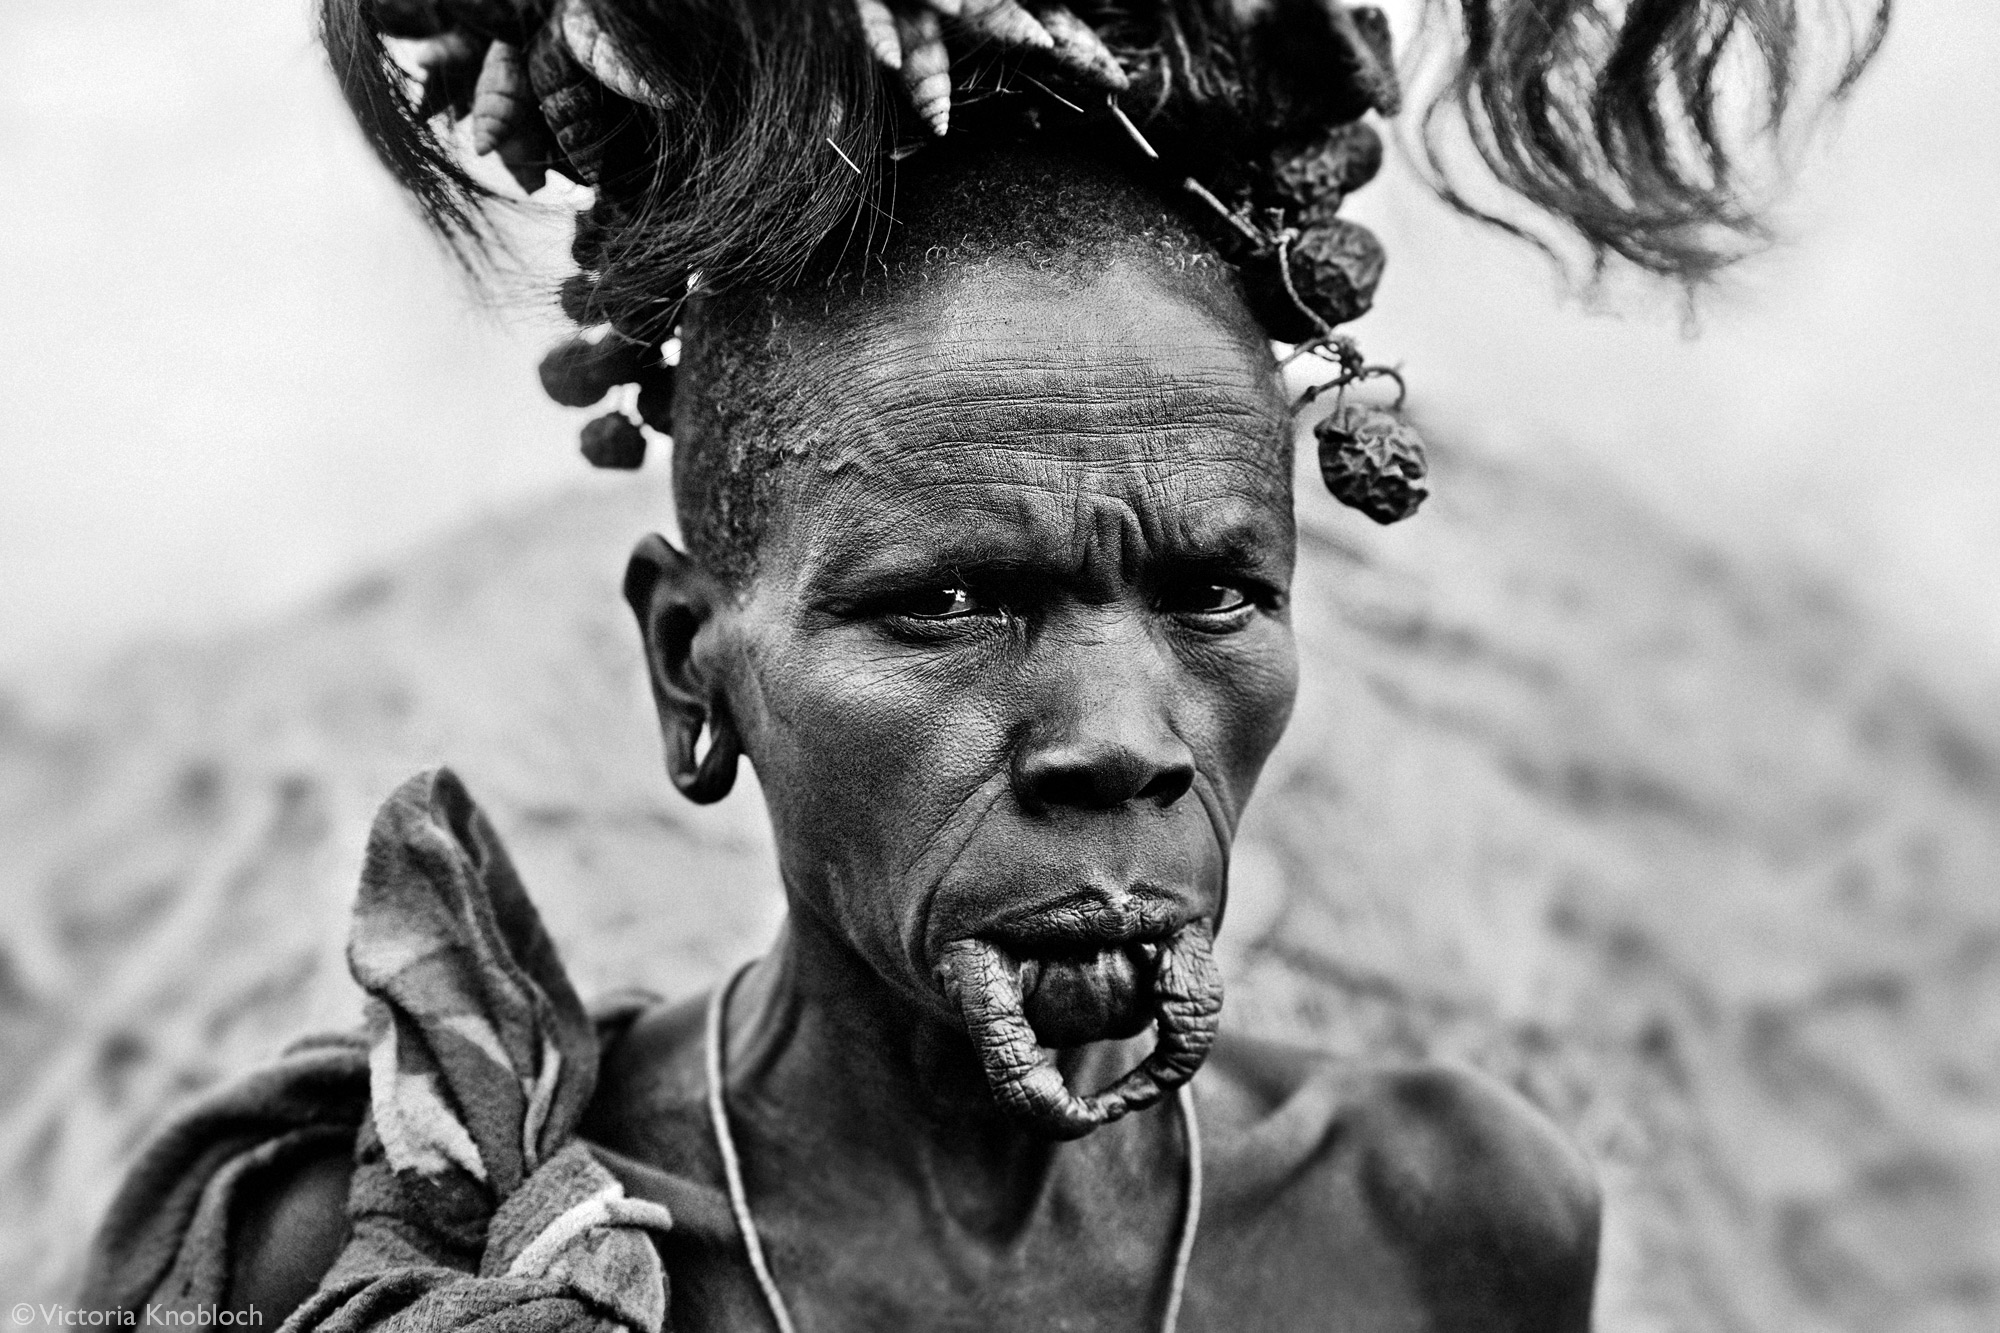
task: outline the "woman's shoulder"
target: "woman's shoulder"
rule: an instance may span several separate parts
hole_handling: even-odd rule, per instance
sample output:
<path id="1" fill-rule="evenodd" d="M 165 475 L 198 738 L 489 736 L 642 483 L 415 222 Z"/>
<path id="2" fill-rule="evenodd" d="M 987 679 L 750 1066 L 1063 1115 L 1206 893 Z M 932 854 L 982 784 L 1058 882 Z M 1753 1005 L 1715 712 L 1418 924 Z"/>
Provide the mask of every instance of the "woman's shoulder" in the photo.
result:
<path id="1" fill-rule="evenodd" d="M 578 1131 L 590 1143 L 670 1171 L 688 1170 L 700 1175 L 708 1154 L 704 1042 L 705 1000 L 699 997 L 677 1001 L 657 1000 L 629 1009 L 610 1025 L 600 1019 L 600 1059 L 596 1088 Z"/>
<path id="2" fill-rule="evenodd" d="M 1601 1198 L 1593 1170 L 1546 1114 L 1505 1084 L 1470 1067 L 1440 1061 L 1392 1062 L 1343 1061 L 1287 1044 L 1240 1037 L 1220 1040 L 1200 1080 L 1203 1132 L 1219 1168 L 1214 1174 L 1217 1203 L 1269 1208 L 1299 1224 L 1304 1235 L 1328 1234 L 1359 1214 L 1376 1240 L 1410 1259 L 1418 1270 L 1445 1264 L 1470 1283 L 1480 1271 L 1502 1286 L 1521 1288 L 1506 1303 L 1559 1301 L 1589 1292 L 1595 1269 Z"/>

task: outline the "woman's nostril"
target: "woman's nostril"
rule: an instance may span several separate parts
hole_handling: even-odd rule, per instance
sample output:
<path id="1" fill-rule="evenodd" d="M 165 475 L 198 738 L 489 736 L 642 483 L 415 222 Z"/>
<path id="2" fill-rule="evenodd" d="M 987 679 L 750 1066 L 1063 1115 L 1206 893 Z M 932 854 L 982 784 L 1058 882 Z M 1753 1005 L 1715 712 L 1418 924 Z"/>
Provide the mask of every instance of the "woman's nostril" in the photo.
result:
<path id="1" fill-rule="evenodd" d="M 1138 799 L 1154 803 L 1164 808 L 1172 805 L 1188 792 L 1192 785 L 1193 771 L 1191 766 L 1182 764 L 1164 768 L 1155 775 L 1139 792 Z"/>

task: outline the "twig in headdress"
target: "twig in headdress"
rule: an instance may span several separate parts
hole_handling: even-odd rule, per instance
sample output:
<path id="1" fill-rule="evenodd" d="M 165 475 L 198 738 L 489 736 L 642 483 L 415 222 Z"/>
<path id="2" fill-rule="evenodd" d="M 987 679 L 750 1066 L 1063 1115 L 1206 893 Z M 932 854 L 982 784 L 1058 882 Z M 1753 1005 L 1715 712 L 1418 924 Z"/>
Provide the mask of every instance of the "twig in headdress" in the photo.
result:
<path id="1" fill-rule="evenodd" d="M 1113 116 L 1142 152 L 1150 159 L 1158 160 L 1160 155 L 1121 108 L 1115 94 L 1107 94 L 1107 103 Z"/>
<path id="2" fill-rule="evenodd" d="M 1301 299 L 1294 283 L 1290 268 L 1290 248 L 1297 234 L 1289 228 L 1279 236 L 1277 248 L 1277 260 L 1278 270 L 1285 292 L 1296 308 L 1320 331 L 1323 341 L 1332 341 L 1336 336 L 1331 325 Z"/>
<path id="3" fill-rule="evenodd" d="M 1182 180 L 1182 188 L 1205 204 L 1255 247 L 1262 247 L 1268 244 L 1268 239 L 1234 211 L 1230 209 L 1200 182 L 1191 176 Z"/>
<path id="4" fill-rule="evenodd" d="M 1020 77 L 1032 84 L 1046 95 L 1079 114 L 1087 114 L 1083 108 L 1062 95 L 1039 80 L 1023 71 L 1016 71 Z"/>
<path id="5" fill-rule="evenodd" d="M 825 137 L 827 143 L 846 165 L 858 175 L 862 174 L 861 169 L 845 151 L 838 144 L 830 135 Z"/>

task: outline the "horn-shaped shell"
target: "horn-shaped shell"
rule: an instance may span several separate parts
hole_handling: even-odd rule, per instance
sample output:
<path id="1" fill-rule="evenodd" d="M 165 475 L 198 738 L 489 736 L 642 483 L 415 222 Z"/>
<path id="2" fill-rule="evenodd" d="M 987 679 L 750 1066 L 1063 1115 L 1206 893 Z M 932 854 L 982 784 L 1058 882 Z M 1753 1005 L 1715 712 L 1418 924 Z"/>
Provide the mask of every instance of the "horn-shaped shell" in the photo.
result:
<path id="1" fill-rule="evenodd" d="M 894 14 L 883 0 L 856 0 L 857 12 L 864 38 L 877 62 L 892 71 L 900 71 L 903 64 L 903 53 Z"/>
<path id="2" fill-rule="evenodd" d="M 648 84 L 633 68 L 597 19 L 587 0 L 564 0 L 557 19 L 564 41 L 579 63 L 610 91 L 629 101 L 655 107 L 667 107 L 668 99 Z"/>
<path id="3" fill-rule="evenodd" d="M 1037 18 L 1053 40 L 1052 57 L 1067 70 L 1108 91 L 1119 92 L 1128 90 L 1130 81 L 1109 49 L 1092 29 L 1064 5 L 1056 4 L 1038 7 Z"/>
<path id="4" fill-rule="evenodd" d="M 903 48 L 902 77 L 918 115 L 936 136 L 943 137 L 949 129 L 952 86 L 949 55 L 943 40 L 938 15 L 928 10 L 923 10 L 910 17 L 897 17 Z"/>
<path id="5" fill-rule="evenodd" d="M 965 0 L 957 21 L 969 31 L 991 40 L 1003 48 L 1012 48 L 1051 51 L 1055 45 L 1054 37 L 1015 0 Z"/>

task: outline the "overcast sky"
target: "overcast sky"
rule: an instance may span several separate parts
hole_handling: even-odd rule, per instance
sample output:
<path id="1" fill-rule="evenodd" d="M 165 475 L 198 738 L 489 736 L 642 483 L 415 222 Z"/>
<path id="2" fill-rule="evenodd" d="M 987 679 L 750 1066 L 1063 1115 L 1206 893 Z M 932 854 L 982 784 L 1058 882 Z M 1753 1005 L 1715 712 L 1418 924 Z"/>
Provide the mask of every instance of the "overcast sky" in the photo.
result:
<path id="1" fill-rule="evenodd" d="M 551 311 L 525 296 L 483 308 L 441 260 L 347 124 L 309 39 L 305 0 L 7 0 L 0 8 L 0 276 L 0 671 L 89 656 L 137 633 L 196 632 L 284 607 L 460 518 L 554 485 L 599 484 L 573 453 L 579 417 L 543 400 L 532 367 L 559 327 Z M 2000 655 L 2000 252 L 1993 239 L 2000 178 L 2000 7 L 1977 0 L 1905 5 L 1882 61 L 1825 147 L 1813 153 L 1782 221 L 1790 243 L 1751 265 L 1703 309 L 1701 337 L 1689 341 L 1668 293 L 1597 314 L 1565 295 L 1535 255 L 1456 218 L 1394 170 L 1352 210 L 1384 233 L 1392 263 L 1375 312 L 1356 328 L 1373 356 L 1402 362 L 1433 421 L 1502 451 L 1568 447 L 1591 455 L 1701 532 L 1838 570 L 1922 635 Z"/>

